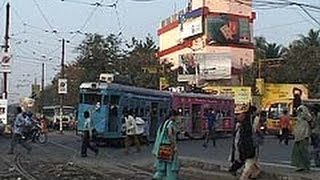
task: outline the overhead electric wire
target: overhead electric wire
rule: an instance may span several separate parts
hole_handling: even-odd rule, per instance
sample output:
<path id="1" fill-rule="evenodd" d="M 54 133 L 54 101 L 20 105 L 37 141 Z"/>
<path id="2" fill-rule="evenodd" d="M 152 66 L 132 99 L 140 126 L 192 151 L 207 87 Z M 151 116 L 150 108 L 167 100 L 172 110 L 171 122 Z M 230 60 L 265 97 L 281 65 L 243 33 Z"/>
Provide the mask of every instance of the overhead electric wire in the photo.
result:
<path id="1" fill-rule="evenodd" d="M 85 27 L 86 29 L 86 27 L 96 11 L 98 7 L 97 5 L 91 12 L 84 22 L 84 23 L 80 28 L 80 29 L 75 32 L 82 32 Z M 76 33 L 69 39 L 71 41 L 80 33 Z M 100 0 L 101 4 L 104 0 Z"/>
<path id="2" fill-rule="evenodd" d="M 303 6 L 299 6 L 310 18 L 320 26 L 320 22 L 307 11 Z"/>
<path id="3" fill-rule="evenodd" d="M 99 7 L 106 7 L 111 8 L 115 6 L 115 3 L 111 4 L 103 4 L 103 1 L 97 2 L 99 1 L 93 2 L 95 3 L 90 3 L 86 1 L 70 0 L 61 0 L 59 1 L 66 2 L 67 2 L 79 4 L 92 6 Z"/>
<path id="4" fill-rule="evenodd" d="M 53 27 L 53 26 L 48 19 L 42 10 L 40 6 L 37 1 L 38 0 L 33 0 L 33 1 L 41 15 L 44 20 L 49 27 L 51 28 L 52 32 L 57 31 L 57 29 Z M 53 33 L 60 38 L 64 38 L 63 37 L 56 33 Z"/>

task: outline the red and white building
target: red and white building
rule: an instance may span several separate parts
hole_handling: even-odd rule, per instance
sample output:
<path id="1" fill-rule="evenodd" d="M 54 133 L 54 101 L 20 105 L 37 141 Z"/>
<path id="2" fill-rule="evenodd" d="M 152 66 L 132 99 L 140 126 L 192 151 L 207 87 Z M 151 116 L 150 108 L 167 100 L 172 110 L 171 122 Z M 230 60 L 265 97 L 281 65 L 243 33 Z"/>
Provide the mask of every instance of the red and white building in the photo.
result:
<path id="1" fill-rule="evenodd" d="M 214 84 L 233 85 L 240 85 L 240 76 L 242 67 L 252 64 L 254 57 L 253 32 L 253 24 L 255 17 L 250 0 L 190 0 L 186 9 L 180 11 L 162 21 L 158 33 L 160 44 L 160 48 L 158 55 L 162 62 L 170 62 L 174 64 L 174 68 L 179 68 L 179 74 L 178 81 L 198 84 L 200 82 L 213 82 Z"/>

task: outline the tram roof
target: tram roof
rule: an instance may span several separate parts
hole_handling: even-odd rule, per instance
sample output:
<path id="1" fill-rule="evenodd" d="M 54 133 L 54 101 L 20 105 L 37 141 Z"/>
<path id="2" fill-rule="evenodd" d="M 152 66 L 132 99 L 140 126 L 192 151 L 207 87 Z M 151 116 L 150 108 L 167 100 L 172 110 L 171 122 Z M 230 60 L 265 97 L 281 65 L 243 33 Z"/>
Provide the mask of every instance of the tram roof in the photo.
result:
<path id="1" fill-rule="evenodd" d="M 169 97 L 171 93 L 162 91 L 150 89 L 138 87 L 124 85 L 112 83 L 106 83 L 88 82 L 86 83 L 82 83 L 80 86 L 80 88 L 87 89 L 104 89 L 115 90 L 119 90 L 127 92 L 133 92 L 138 93 L 151 95 L 158 96 L 165 96 Z"/>
<path id="2" fill-rule="evenodd" d="M 85 82 L 80 85 L 81 90 L 82 89 L 102 89 L 119 90 L 127 92 L 132 92 L 157 96 L 168 96 L 166 97 L 173 96 L 199 98 L 211 98 L 229 100 L 233 100 L 233 98 L 232 97 L 208 94 L 192 93 L 181 93 L 165 91 L 162 91 L 150 89 L 138 87 L 123 85 L 114 83 L 110 83 L 100 82 L 101 83 L 95 82 Z"/>
<path id="3" fill-rule="evenodd" d="M 228 96 L 215 95 L 209 94 L 192 93 L 173 93 L 171 94 L 175 96 L 186 97 L 202 98 L 208 98 L 213 99 L 211 98 L 218 99 L 229 100 L 233 100 L 233 98 Z"/>

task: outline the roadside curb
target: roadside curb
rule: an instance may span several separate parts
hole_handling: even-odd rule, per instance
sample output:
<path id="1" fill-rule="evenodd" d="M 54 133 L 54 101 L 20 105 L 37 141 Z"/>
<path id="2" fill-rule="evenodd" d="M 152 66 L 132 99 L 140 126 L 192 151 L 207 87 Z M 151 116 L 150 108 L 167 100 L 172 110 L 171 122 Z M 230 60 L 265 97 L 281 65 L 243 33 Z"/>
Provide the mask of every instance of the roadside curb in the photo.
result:
<path id="1" fill-rule="evenodd" d="M 261 175 L 262 180 L 263 179 L 278 180 L 313 180 L 317 179 L 320 175 L 320 172 L 310 171 L 312 172 L 304 173 L 297 173 L 292 171 L 285 170 L 282 168 L 278 168 L 274 169 L 270 168 L 266 168 L 262 166 L 263 171 Z M 229 176 L 232 176 L 226 172 L 228 172 L 229 164 L 225 162 L 209 161 L 211 162 L 202 159 L 190 157 L 181 156 L 180 158 L 181 166 L 186 168 L 190 167 L 194 169 L 199 169 L 204 171 L 208 171 L 225 172 L 225 176 L 231 177 Z"/>

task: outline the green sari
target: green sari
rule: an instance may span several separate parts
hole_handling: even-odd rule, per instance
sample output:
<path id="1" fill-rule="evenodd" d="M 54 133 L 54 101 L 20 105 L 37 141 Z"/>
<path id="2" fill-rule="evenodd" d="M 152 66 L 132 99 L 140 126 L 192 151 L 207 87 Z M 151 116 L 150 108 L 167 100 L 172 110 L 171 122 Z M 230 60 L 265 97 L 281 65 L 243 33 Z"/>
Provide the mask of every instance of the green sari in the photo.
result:
<path id="1" fill-rule="evenodd" d="M 312 117 L 311 116 L 308 110 L 305 106 L 302 105 L 298 107 L 298 116 L 297 123 L 293 131 L 293 133 L 295 137 L 294 141 L 294 145 L 292 153 L 292 165 L 296 167 L 298 171 L 299 170 L 309 170 L 310 168 L 309 146 L 309 139 L 311 134 L 311 130 L 308 122 L 310 121 Z"/>
<path id="2" fill-rule="evenodd" d="M 174 156 L 173 160 L 169 162 L 167 161 L 159 160 L 157 156 L 158 156 L 159 149 L 161 144 L 170 144 L 170 140 L 169 136 L 168 131 L 171 127 L 171 129 L 176 135 L 177 129 L 175 121 L 169 120 L 168 120 L 164 122 L 164 123 L 158 130 L 157 135 L 152 153 L 156 158 L 154 166 L 156 171 L 153 177 L 153 179 L 160 180 L 178 180 L 179 164 L 177 152 L 174 155 Z M 176 145 L 176 138 L 174 138 L 175 143 Z"/>

